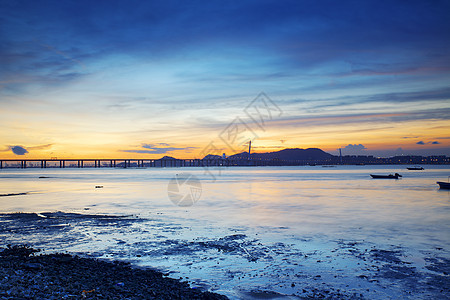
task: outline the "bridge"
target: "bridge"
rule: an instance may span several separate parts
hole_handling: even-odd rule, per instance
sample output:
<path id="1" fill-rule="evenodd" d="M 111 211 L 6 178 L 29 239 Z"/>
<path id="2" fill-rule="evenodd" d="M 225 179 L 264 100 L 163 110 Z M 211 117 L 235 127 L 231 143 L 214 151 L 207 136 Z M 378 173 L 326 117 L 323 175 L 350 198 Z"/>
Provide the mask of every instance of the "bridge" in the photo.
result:
<path id="1" fill-rule="evenodd" d="M 98 168 L 102 167 L 117 168 L 132 168 L 165 167 L 198 167 L 221 166 L 226 166 L 249 165 L 249 161 L 226 159 L 221 159 L 219 159 L 0 159 L 0 169 L 7 168 L 81 168 Z M 252 160 L 252 165 L 266 165 L 262 162 L 254 164 Z"/>

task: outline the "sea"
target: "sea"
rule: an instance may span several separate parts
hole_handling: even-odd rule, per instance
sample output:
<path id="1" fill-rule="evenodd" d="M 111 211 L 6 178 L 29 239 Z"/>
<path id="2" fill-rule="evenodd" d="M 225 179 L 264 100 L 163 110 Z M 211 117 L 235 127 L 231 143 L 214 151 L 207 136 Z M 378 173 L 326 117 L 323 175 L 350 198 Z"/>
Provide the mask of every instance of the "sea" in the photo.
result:
<path id="1" fill-rule="evenodd" d="M 10 244 L 27 244 L 45 253 L 62 252 L 108 260 L 124 260 L 137 267 L 158 269 L 167 276 L 188 282 L 192 287 L 223 294 L 232 299 L 303 299 L 307 298 L 362 299 L 450 299 L 450 190 L 440 190 L 437 181 L 447 181 L 450 175 L 450 166 L 424 165 L 425 170 L 409 171 L 405 165 L 335 166 L 257 167 L 216 167 L 210 170 L 198 167 L 168 168 L 57 168 L 0 169 L 0 248 Z M 369 174 L 395 174 L 404 175 L 399 179 L 372 179 Z"/>

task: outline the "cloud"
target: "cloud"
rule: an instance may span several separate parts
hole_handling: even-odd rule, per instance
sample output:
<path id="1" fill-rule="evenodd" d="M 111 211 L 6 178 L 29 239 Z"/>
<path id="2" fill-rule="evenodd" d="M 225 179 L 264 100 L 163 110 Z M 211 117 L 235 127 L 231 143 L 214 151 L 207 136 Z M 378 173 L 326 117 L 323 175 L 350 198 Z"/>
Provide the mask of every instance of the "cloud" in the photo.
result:
<path id="1" fill-rule="evenodd" d="M 403 151 L 402 147 L 400 147 L 395 150 L 395 155 L 400 155 L 404 154 L 404 149 Z"/>
<path id="2" fill-rule="evenodd" d="M 47 145 L 42 145 L 27 147 L 28 150 L 39 150 L 46 149 L 50 148 L 53 144 L 45 144 Z"/>
<path id="3" fill-rule="evenodd" d="M 419 1 L 406 4 L 399 2 L 390 3 L 387 11 L 386 5 L 375 1 L 357 5 L 350 3 L 316 1 L 306 4 L 301 1 L 288 0 L 281 4 L 274 1 L 254 1 L 234 2 L 225 6 L 219 1 L 211 1 L 195 4 L 172 1 L 148 1 L 127 5 L 80 0 L 55 4 L 46 0 L 39 5 L 29 2 L 18 4 L 8 1 L 0 2 L 0 9 L 10 13 L 0 19 L 0 27 L 7 28 L 0 57 L 10 62 L 5 75 L 39 73 L 42 77 L 65 82 L 81 76 L 101 58 L 113 57 L 117 53 L 154 60 L 193 54 L 202 59 L 210 59 L 209 52 L 220 58 L 227 58 L 227 63 L 222 65 L 224 73 L 228 73 L 229 57 L 236 53 L 240 57 L 244 56 L 245 65 L 255 63 L 246 70 L 254 70 L 257 66 L 267 62 L 267 57 L 277 56 L 281 62 L 271 63 L 282 67 L 264 73 L 279 75 L 287 66 L 295 73 L 301 65 L 304 70 L 316 66 L 320 68 L 327 62 L 331 63 L 330 71 L 340 72 L 350 69 L 352 74 L 401 74 L 415 71 L 423 66 L 446 66 L 447 56 L 445 50 L 448 46 L 448 18 L 444 12 L 449 10 L 449 4 L 444 2 L 434 3 L 434 9 L 430 9 L 428 3 Z M 405 57 L 399 62 L 398 53 L 392 53 L 387 49 L 412 49 L 411 58 Z M 213 67 L 214 73 L 219 73 L 221 69 Z M 420 12 L 421 18 L 414 17 Z M 433 53 L 430 57 L 424 53 Z"/>
<path id="4" fill-rule="evenodd" d="M 181 148 L 175 147 L 170 147 L 170 144 L 164 143 L 159 143 L 155 144 L 142 144 L 141 148 L 149 149 L 151 150 L 144 150 L 138 149 L 134 150 L 119 150 L 122 152 L 134 153 L 145 154 L 164 154 L 169 152 L 181 150 L 188 151 L 192 149 L 195 149 L 195 147 L 185 147 Z"/>
<path id="5" fill-rule="evenodd" d="M 343 148 L 345 150 L 360 151 L 368 149 L 363 145 L 361 144 L 349 144 Z"/>
<path id="6" fill-rule="evenodd" d="M 145 154 L 157 154 L 153 151 L 149 150 L 119 150 L 122 152 L 134 153 Z"/>
<path id="7" fill-rule="evenodd" d="M 14 111 L 21 117 L 31 114 L 51 118 L 66 136 L 83 129 L 67 124 L 78 124 L 86 128 L 97 128 L 103 115 L 114 122 L 104 127 L 107 132 L 126 125 L 120 120 L 130 120 L 124 131 L 142 130 L 141 123 L 146 128 L 158 130 L 163 126 L 169 131 L 180 125 L 195 134 L 204 128 L 222 130 L 240 112 L 242 100 L 251 99 L 261 88 L 266 89 L 283 103 L 292 105 L 285 108 L 289 113 L 270 124 L 288 129 L 302 127 L 353 124 L 355 129 L 382 131 L 379 126 L 396 126 L 404 121 L 433 120 L 449 120 L 450 110 L 445 104 L 450 96 L 450 89 L 444 82 L 449 73 L 448 30 L 450 23 L 446 13 L 450 7 L 450 2 L 436 2 L 431 6 L 425 1 L 383 3 L 379 1 L 370 1 L 359 5 L 349 2 L 287 0 L 281 4 L 275 1 L 240 1 L 224 5 L 219 1 L 187 3 L 174 1 L 130 1 L 134 4 L 97 2 L 83 0 L 53 3 L 45 0 L 39 3 L 31 2 L 0 1 L 0 11 L 9 12 L 0 18 L 0 28 L 8 28 L 1 37 L 0 58 L 0 87 L 10 100 L 1 99 L 2 109 L 14 110 L 13 103 L 34 102 Z M 156 154 L 189 149 L 178 147 L 180 133 L 170 133 L 172 146 L 165 143 L 140 145 L 140 137 L 129 139 L 135 146 L 124 152 Z M 123 96 L 134 100 L 121 103 L 116 97 Z M 83 107 L 86 102 L 96 102 L 88 111 Z M 421 136 L 416 139 L 433 140 L 438 138 Z M 395 74 L 396 87 L 385 83 L 393 80 Z M 43 105 L 35 105 L 41 98 L 47 102 Z M 329 80 L 336 81 L 335 85 L 327 87 Z M 106 115 L 104 105 L 113 112 Z M 88 149 L 91 145 L 76 145 Z M 195 99 L 194 105 L 187 99 Z M 37 90 L 42 84 L 46 88 Z M 345 148 L 354 151 L 365 150 Z"/>
<path id="8" fill-rule="evenodd" d="M 27 150 L 40 150 L 49 148 L 54 144 L 45 144 L 47 145 L 42 145 L 26 147 L 17 145 L 13 146 L 6 146 L 6 148 L 0 150 L 0 152 L 6 152 L 11 151 L 16 155 L 23 155 L 30 152 Z"/>
<path id="9" fill-rule="evenodd" d="M 420 141 L 415 144 L 422 145 L 429 144 L 436 145 L 441 143 L 437 141 L 430 141 L 428 142 Z"/>
<path id="10" fill-rule="evenodd" d="M 367 154 L 365 150 L 367 150 L 367 149 L 364 145 L 360 144 L 348 144 L 348 145 L 342 148 L 342 154 L 345 155 L 365 155 Z"/>
<path id="11" fill-rule="evenodd" d="M 335 110 L 337 111 L 326 110 L 327 114 L 319 114 L 315 112 L 311 113 L 308 115 L 287 115 L 270 121 L 270 126 L 279 126 L 283 127 L 292 126 L 320 126 L 329 125 L 352 124 L 385 123 L 383 124 L 389 125 L 401 122 L 425 120 L 450 120 L 450 108 L 433 109 L 425 110 L 419 110 L 408 112 L 362 112 L 344 111 L 344 104 L 340 107 L 341 111 Z M 205 128 L 209 125 L 205 124 Z"/>
<path id="12" fill-rule="evenodd" d="M 24 147 L 20 146 L 12 146 L 11 149 L 14 154 L 19 155 L 23 155 L 27 153 L 29 153 Z"/>

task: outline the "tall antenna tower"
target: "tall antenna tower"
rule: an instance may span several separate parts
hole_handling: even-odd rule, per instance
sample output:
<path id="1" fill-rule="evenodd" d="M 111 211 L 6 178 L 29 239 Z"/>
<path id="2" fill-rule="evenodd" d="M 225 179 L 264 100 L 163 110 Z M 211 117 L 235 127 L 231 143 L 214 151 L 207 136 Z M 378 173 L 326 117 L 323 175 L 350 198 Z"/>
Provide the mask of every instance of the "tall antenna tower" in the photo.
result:
<path id="1" fill-rule="evenodd" d="M 250 160 L 251 148 L 251 139 L 249 142 L 248 158 L 248 160 Z"/>

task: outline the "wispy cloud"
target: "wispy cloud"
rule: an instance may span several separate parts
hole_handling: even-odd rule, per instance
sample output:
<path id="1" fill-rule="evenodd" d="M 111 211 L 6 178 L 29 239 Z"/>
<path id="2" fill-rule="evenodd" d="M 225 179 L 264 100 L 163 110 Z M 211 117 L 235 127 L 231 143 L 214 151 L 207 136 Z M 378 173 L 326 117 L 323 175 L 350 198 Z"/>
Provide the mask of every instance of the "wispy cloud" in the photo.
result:
<path id="1" fill-rule="evenodd" d="M 52 144 L 44 144 L 46 145 L 30 146 L 26 148 L 29 150 L 39 150 L 48 149 L 52 147 L 54 145 Z"/>
<path id="2" fill-rule="evenodd" d="M 169 152 L 177 151 L 181 151 L 182 150 L 188 152 L 193 149 L 195 149 L 195 147 L 171 147 L 170 144 L 164 143 L 160 143 L 156 144 L 142 144 L 141 147 L 149 150 L 138 149 L 124 150 L 119 150 L 122 152 L 134 153 L 145 154 L 165 154 Z"/>

